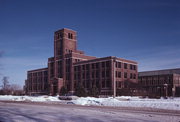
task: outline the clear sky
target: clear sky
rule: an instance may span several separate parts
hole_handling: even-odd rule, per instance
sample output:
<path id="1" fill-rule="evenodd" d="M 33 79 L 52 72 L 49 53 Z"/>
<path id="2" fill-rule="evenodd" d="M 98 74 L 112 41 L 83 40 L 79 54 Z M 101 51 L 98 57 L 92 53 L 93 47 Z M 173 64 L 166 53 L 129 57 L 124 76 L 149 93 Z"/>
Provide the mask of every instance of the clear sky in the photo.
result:
<path id="1" fill-rule="evenodd" d="M 114 56 L 137 61 L 139 64 L 139 71 L 173 68 L 179 68 L 180 66 L 180 0 L 0 0 L 0 71 L 1 75 L 0 77 L 2 80 L 2 76 L 9 76 L 10 83 L 15 83 L 23 85 L 26 78 L 26 71 L 38 68 L 42 68 L 47 66 L 47 58 L 53 56 L 53 32 L 62 28 L 69 28 L 78 31 L 78 48 L 84 51 L 88 55 L 100 57 L 109 56 Z"/>

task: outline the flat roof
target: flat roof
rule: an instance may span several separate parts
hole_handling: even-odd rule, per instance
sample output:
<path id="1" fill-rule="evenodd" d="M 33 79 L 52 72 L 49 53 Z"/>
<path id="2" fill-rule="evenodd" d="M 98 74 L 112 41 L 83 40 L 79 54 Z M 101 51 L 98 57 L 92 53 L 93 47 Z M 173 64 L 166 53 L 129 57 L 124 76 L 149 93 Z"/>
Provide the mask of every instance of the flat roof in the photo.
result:
<path id="1" fill-rule="evenodd" d="M 97 58 L 89 60 L 77 62 L 73 64 L 75 65 L 82 64 L 92 62 L 90 63 L 95 62 L 102 61 L 105 60 L 103 61 L 108 60 L 115 58 L 117 60 L 121 60 L 119 61 L 127 63 L 132 64 L 130 63 L 135 64 L 137 64 L 137 62 L 133 61 L 120 58 L 118 58 L 114 56 L 109 56 L 107 57 Z"/>
<path id="2" fill-rule="evenodd" d="M 48 70 L 48 68 L 40 68 L 38 69 L 30 70 L 27 72 L 36 72 L 46 70 Z"/>

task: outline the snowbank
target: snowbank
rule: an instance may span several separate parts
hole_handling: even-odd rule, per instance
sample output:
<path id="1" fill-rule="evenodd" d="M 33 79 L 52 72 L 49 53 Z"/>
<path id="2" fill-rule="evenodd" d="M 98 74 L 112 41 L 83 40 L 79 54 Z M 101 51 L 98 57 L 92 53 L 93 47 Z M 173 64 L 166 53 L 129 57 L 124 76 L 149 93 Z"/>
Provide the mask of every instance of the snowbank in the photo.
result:
<path id="1" fill-rule="evenodd" d="M 26 101 L 39 102 L 54 101 L 60 101 L 58 98 L 58 96 L 54 97 L 50 96 L 18 96 L 4 95 L 5 96 L 0 95 L 0 100 L 9 101 Z"/>
<path id="2" fill-rule="evenodd" d="M 180 98 L 176 98 L 170 99 L 172 98 L 166 99 L 156 99 L 142 98 L 136 97 L 124 96 L 113 98 L 112 97 L 106 98 L 102 98 L 86 97 L 82 97 L 75 99 L 77 100 L 72 100 L 67 102 L 63 102 L 57 98 L 59 97 L 57 96 L 54 97 L 50 96 L 19 96 L 3 95 L 5 96 L 0 96 L 0 102 L 1 100 L 10 101 L 24 101 L 41 102 L 45 102 L 52 101 L 60 102 L 63 104 L 67 104 L 70 102 L 74 104 L 81 105 L 87 105 L 92 106 L 90 105 L 97 106 L 106 106 L 123 107 L 141 107 L 154 108 L 172 110 L 180 110 Z"/>
<path id="3" fill-rule="evenodd" d="M 112 97 L 106 98 L 100 98 L 86 97 L 82 97 L 78 99 L 73 101 L 75 104 L 82 105 L 91 105 L 106 106 L 129 107 L 139 107 L 156 108 L 161 109 L 176 110 L 180 110 L 180 98 L 168 99 L 152 99 L 135 97 L 129 97 L 121 96 L 123 97 L 119 97 L 113 98 Z"/>

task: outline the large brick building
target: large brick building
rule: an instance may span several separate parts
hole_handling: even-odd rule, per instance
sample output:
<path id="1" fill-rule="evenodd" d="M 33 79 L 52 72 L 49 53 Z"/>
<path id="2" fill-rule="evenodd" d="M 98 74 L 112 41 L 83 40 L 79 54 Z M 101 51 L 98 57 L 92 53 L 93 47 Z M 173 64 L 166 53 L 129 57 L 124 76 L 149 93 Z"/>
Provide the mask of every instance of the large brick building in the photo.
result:
<path id="1" fill-rule="evenodd" d="M 139 84 L 140 88 L 144 90 L 145 91 L 147 95 L 158 96 L 180 96 L 180 68 L 176 69 L 159 70 L 153 71 L 139 72 Z"/>
<path id="2" fill-rule="evenodd" d="M 77 35 L 76 31 L 64 28 L 64 29 L 59 30 L 54 33 L 54 57 L 48 58 L 48 67 L 46 68 L 28 71 L 27 74 L 27 79 L 25 85 L 26 94 L 47 94 L 54 95 L 59 93 L 62 86 L 66 87 L 68 91 L 73 93 L 76 87 L 81 84 L 85 88 L 87 92 L 93 87 L 97 87 L 101 95 L 112 95 L 114 88 L 118 89 L 127 88 L 129 83 L 133 83 L 136 84 L 138 80 L 138 73 L 137 71 L 138 67 L 137 62 L 119 58 L 110 56 L 111 57 L 97 58 L 93 56 L 89 56 L 85 55 L 83 51 L 77 50 Z"/>

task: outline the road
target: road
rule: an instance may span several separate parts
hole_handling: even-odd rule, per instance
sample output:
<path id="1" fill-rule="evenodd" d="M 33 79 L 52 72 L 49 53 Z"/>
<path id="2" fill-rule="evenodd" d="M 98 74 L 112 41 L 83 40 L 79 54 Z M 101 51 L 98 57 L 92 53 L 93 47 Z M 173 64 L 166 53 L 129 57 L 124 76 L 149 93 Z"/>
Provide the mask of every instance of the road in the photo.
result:
<path id="1" fill-rule="evenodd" d="M 3 122 L 180 122 L 180 111 L 175 111 L 153 110 L 143 110 L 131 108 L 108 107 L 88 106 L 66 105 L 62 104 L 42 103 L 34 103 L 12 102 L 0 102 L 0 121 Z"/>

